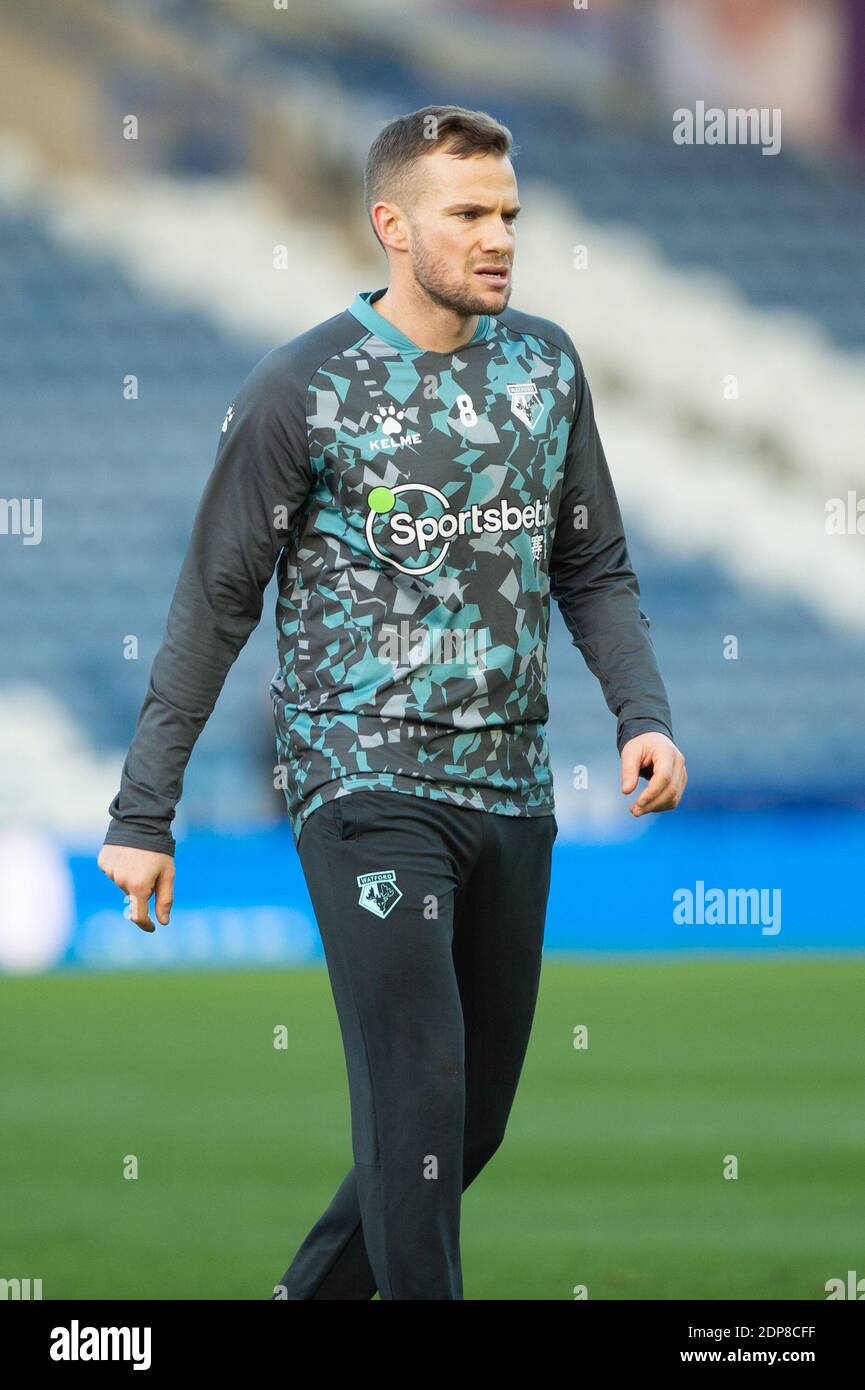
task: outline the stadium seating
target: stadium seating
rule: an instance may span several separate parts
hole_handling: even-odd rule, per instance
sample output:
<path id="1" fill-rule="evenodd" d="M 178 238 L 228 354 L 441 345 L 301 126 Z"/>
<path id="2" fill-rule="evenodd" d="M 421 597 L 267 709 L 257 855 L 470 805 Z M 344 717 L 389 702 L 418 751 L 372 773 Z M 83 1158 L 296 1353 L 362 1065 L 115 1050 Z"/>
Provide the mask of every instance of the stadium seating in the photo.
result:
<path id="1" fill-rule="evenodd" d="M 394 57 L 354 45 L 348 50 L 266 45 L 249 32 L 240 45 L 247 70 L 284 83 L 303 71 L 337 79 L 364 132 L 384 116 L 439 99 L 489 107 L 518 133 L 520 179 L 543 181 L 557 199 L 562 237 L 580 241 L 580 221 L 560 214 L 571 202 L 592 224 L 610 228 L 607 273 L 612 296 L 616 276 L 615 237 L 631 238 L 635 256 L 651 255 L 628 282 L 627 305 L 584 295 L 585 333 L 599 361 L 610 351 L 644 376 L 641 387 L 682 414 L 694 406 L 734 458 L 739 431 L 777 444 L 792 470 L 823 490 L 863 477 L 856 449 L 865 344 L 865 269 L 859 231 L 865 220 L 865 192 L 836 171 L 808 169 L 786 153 L 768 160 L 755 150 L 715 149 L 711 164 L 665 138 L 610 132 L 548 103 L 424 80 Z M 102 751 L 125 748 L 132 733 L 200 492 L 212 462 L 225 403 L 275 335 L 238 337 L 198 309 L 168 304 L 105 257 L 79 254 L 50 234 L 40 214 L 9 204 L 0 214 L 0 286 L 11 332 L 0 347 L 0 391 L 12 445 L 3 493 L 45 498 L 43 545 L 5 545 L 0 639 L 13 658 L 0 680 L 0 689 L 32 682 L 50 691 Z M 641 523 L 622 463 L 623 499 L 631 547 L 691 775 L 689 805 L 738 803 L 739 799 L 856 801 L 865 785 L 865 752 L 855 717 L 865 674 L 865 635 L 823 616 L 803 599 L 817 552 L 808 552 L 797 584 L 752 584 L 733 556 L 687 556 Z M 180 823 L 220 824 L 281 816 L 281 799 L 262 774 L 273 762 L 267 685 L 276 662 L 272 586 L 265 595 L 264 620 L 232 672 L 187 773 Z M 550 662 L 551 748 L 565 808 L 571 766 L 613 759 L 613 722 L 555 612 Z M 723 357 L 723 343 L 705 344 L 699 333 L 701 297 L 741 355 L 735 361 L 750 385 L 733 434 L 720 392 L 706 392 L 705 379 Z M 667 455 L 662 426 L 648 422 L 639 460 L 663 493 Z M 663 352 L 625 337 L 620 313 L 633 333 L 654 322 Z M 117 654 L 128 633 L 139 638 L 139 659 L 124 661 Z M 213 32 L 214 16 L 191 9 L 183 22 Z M 723 660 L 720 643 L 731 632 L 740 640 L 738 660 Z M 139 379 L 139 399 L 124 401 L 122 383 L 129 373 Z M 605 401 L 610 441 L 616 442 L 615 408 Z M 787 489 L 783 473 L 772 481 L 780 503 Z M 831 399 L 835 432 L 819 406 Z M 670 286 L 681 275 L 682 298 Z M 754 333 L 742 333 L 745 312 Z"/>

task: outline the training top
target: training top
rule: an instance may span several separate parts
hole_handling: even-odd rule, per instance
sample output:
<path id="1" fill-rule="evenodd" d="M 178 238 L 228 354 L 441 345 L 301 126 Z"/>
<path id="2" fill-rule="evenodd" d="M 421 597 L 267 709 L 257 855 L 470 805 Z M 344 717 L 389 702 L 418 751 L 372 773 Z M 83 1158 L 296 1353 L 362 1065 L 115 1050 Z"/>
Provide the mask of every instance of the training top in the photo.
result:
<path id="1" fill-rule="evenodd" d="M 359 292 L 349 308 L 267 353 L 253 368 L 228 408 L 123 772 L 105 842 L 175 853 L 171 827 L 188 759 L 233 663 L 262 616 L 263 592 L 277 568 L 278 668 L 270 685 L 276 732 L 275 786 L 284 790 L 295 844 L 307 817 L 328 800 L 361 789 L 388 789 L 511 816 L 554 815 L 553 783 L 547 743 L 547 646 L 550 593 L 617 721 L 617 746 L 647 730 L 672 735 L 672 721 L 581 362 L 569 335 L 555 322 L 508 308 L 496 316 L 480 315 L 473 339 L 453 352 L 424 351 L 375 310 L 380 290 Z"/>

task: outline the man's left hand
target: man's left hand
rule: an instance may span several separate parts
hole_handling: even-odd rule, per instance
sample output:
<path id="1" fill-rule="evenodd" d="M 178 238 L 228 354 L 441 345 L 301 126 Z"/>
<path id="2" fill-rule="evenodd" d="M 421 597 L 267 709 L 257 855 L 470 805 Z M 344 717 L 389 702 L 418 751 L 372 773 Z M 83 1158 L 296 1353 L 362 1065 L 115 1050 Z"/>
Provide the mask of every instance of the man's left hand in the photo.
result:
<path id="1" fill-rule="evenodd" d="M 629 808 L 634 817 L 650 812 L 661 812 L 675 809 L 681 800 L 687 781 L 684 757 L 670 738 L 658 732 L 649 732 L 631 739 L 624 746 L 621 753 L 622 791 L 626 796 L 634 791 L 638 783 L 641 769 L 652 767 L 651 777 L 642 793 Z"/>

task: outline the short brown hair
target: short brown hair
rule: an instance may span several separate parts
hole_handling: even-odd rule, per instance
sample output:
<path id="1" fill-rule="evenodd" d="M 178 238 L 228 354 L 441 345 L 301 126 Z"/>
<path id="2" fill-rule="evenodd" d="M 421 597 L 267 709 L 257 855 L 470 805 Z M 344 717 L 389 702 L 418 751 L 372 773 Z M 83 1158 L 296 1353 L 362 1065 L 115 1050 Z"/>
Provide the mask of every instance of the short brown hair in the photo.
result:
<path id="1" fill-rule="evenodd" d="M 435 149 L 446 148 L 448 153 L 460 159 L 487 152 L 505 155 L 515 152 L 510 130 L 485 112 L 451 105 L 430 105 L 394 119 L 376 137 L 367 156 L 364 179 L 364 198 L 370 221 L 372 205 L 381 199 L 400 200 L 411 196 L 411 175 L 418 160 Z"/>

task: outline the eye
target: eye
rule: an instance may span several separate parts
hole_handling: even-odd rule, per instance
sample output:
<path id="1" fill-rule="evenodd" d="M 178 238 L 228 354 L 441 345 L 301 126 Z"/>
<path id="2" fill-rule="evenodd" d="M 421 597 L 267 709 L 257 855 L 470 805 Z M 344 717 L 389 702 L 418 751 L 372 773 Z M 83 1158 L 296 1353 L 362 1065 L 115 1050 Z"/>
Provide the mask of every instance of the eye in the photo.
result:
<path id="1" fill-rule="evenodd" d="M 473 210 L 465 210 L 467 211 L 462 211 L 457 214 L 458 217 L 464 217 L 473 218 L 477 216 L 477 213 Z"/>

